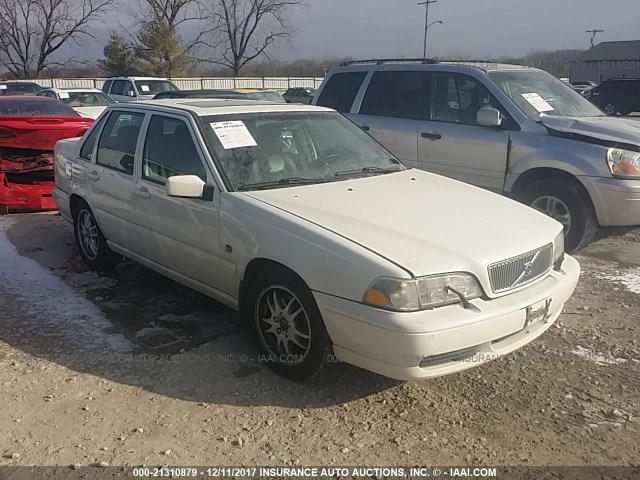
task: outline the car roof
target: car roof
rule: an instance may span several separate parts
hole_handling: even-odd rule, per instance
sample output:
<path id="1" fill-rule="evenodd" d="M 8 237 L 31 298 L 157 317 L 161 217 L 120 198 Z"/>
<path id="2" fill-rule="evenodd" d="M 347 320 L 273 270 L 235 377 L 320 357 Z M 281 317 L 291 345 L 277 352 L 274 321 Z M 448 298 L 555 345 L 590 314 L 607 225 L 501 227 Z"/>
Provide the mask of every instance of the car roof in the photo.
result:
<path id="1" fill-rule="evenodd" d="M 412 70 L 438 70 L 438 66 L 455 66 L 462 69 L 467 68 L 471 68 L 481 70 L 487 72 L 491 71 L 510 70 L 523 70 L 524 67 L 529 71 L 539 71 L 539 69 L 521 65 L 503 63 L 487 60 L 448 60 L 438 61 L 427 59 L 401 59 L 379 60 L 374 59 L 372 60 L 363 60 L 351 62 L 346 62 L 331 70 L 334 71 L 369 71 L 370 69 L 381 70 L 402 70 L 408 68 Z"/>
<path id="2" fill-rule="evenodd" d="M 153 80 L 169 81 L 167 78 L 155 77 L 130 76 L 126 77 L 111 77 L 106 80 L 132 80 L 136 81 Z"/>
<path id="3" fill-rule="evenodd" d="M 167 111 L 176 110 L 189 112 L 198 116 L 221 115 L 255 113 L 300 112 L 333 112 L 333 110 L 326 108 L 306 105 L 279 103 L 250 100 L 228 99 L 173 99 L 153 100 L 131 103 L 122 103 L 113 105 L 111 108 L 125 109 L 142 107 Z"/>
<path id="4" fill-rule="evenodd" d="M 65 92 L 69 93 L 86 92 L 103 93 L 102 90 L 94 88 L 63 88 L 51 87 L 47 87 L 42 90 L 42 91 Z"/>

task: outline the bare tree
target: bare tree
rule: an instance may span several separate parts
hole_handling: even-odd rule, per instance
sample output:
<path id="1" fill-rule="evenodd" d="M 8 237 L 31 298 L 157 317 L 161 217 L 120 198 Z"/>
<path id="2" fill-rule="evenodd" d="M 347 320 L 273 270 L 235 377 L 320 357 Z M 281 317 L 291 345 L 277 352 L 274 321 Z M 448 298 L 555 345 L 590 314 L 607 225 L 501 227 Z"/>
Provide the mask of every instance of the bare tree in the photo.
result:
<path id="1" fill-rule="evenodd" d="M 114 8 L 115 0 L 0 0 L 0 60 L 12 75 L 19 79 L 36 78 L 44 71 L 68 62 L 56 62 L 52 57 L 62 46 L 68 43 L 79 45 L 87 38 L 95 38 L 92 33 L 92 25 L 106 13 Z"/>
<path id="2" fill-rule="evenodd" d="M 292 30 L 287 20 L 287 14 L 291 8 L 304 5 L 303 0 L 213 0 L 209 13 L 209 19 L 211 23 L 211 31 L 217 33 L 218 39 L 213 43 L 199 42 L 212 48 L 217 56 L 209 61 L 230 68 L 233 72 L 234 77 L 239 75 L 242 68 L 248 63 L 259 57 L 269 58 L 267 50 L 279 41 L 291 35 Z"/>
<path id="3" fill-rule="evenodd" d="M 176 28 L 182 24 L 189 21 L 199 19 L 200 5 L 200 0 L 139 0 L 144 10 L 150 12 L 153 19 L 164 22 L 171 30 L 175 32 Z M 142 18 L 141 20 L 146 20 L 146 18 Z"/>

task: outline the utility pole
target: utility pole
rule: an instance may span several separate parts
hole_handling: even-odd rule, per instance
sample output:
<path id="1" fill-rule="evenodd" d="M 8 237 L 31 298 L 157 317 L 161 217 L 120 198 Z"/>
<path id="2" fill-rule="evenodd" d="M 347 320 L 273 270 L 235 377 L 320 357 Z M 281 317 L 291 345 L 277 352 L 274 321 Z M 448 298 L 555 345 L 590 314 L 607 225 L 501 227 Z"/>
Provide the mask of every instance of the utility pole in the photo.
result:
<path id="1" fill-rule="evenodd" d="M 599 33 L 603 33 L 605 31 L 601 29 L 595 29 L 591 30 L 588 30 L 585 32 L 591 34 L 590 41 L 590 48 L 593 48 L 596 35 Z"/>
<path id="2" fill-rule="evenodd" d="M 423 58 L 427 58 L 427 36 L 429 24 L 428 22 L 429 12 L 429 5 L 432 4 L 437 3 L 437 0 L 427 0 L 416 4 L 419 6 L 425 6 L 425 22 L 424 37 L 424 41 Z"/>

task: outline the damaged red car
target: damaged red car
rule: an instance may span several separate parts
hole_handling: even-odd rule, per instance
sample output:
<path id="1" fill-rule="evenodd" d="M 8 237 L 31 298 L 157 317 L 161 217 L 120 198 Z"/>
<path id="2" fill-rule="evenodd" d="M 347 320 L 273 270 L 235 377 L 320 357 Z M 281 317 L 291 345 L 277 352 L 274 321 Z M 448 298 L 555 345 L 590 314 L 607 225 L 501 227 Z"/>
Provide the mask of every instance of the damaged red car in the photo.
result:
<path id="1" fill-rule="evenodd" d="M 53 210 L 57 209 L 52 197 L 52 191 L 54 187 L 53 156 L 54 146 L 58 140 L 82 136 L 92 123 L 93 119 L 81 116 L 62 102 L 44 97 L 10 96 L 0 96 L 0 214 Z"/>

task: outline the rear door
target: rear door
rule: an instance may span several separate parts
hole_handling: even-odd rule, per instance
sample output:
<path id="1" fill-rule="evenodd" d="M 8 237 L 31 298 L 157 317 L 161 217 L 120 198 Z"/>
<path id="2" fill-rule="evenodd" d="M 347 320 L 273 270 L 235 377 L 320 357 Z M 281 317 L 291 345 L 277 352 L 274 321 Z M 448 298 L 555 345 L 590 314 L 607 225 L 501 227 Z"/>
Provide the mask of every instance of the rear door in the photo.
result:
<path id="1" fill-rule="evenodd" d="M 351 117 L 360 127 L 367 131 L 406 165 L 410 167 L 417 167 L 418 129 L 421 121 L 426 113 L 427 91 L 429 74 L 423 71 L 376 71 L 371 78 L 361 104 L 358 115 Z"/>
<path id="2" fill-rule="evenodd" d="M 134 161 L 141 128 L 145 114 L 140 112 L 112 110 L 100 135 L 93 164 L 87 166 L 88 187 L 93 211 L 100 226 L 108 240 L 127 250 L 135 250 L 136 236 L 134 201 Z"/>
<path id="3" fill-rule="evenodd" d="M 429 106 L 426 120 L 420 123 L 418 134 L 418 168 L 443 175 L 498 192 L 502 192 L 506 171 L 510 131 L 503 127 L 487 127 L 477 124 L 477 113 L 480 108 L 487 107 L 497 108 L 506 116 L 506 112 L 481 82 L 468 75 L 450 72 L 431 72 Z"/>

